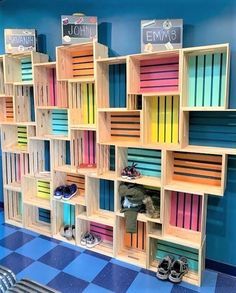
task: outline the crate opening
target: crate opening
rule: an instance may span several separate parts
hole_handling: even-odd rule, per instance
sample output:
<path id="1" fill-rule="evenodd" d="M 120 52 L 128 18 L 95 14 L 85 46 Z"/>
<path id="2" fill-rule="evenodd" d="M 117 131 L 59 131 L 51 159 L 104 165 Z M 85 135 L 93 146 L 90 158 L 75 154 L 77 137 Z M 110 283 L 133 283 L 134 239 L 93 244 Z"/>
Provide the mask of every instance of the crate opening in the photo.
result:
<path id="1" fill-rule="evenodd" d="M 99 207 L 101 210 L 105 210 L 114 212 L 114 181 L 108 180 L 100 179 L 100 183 L 99 202 Z"/>

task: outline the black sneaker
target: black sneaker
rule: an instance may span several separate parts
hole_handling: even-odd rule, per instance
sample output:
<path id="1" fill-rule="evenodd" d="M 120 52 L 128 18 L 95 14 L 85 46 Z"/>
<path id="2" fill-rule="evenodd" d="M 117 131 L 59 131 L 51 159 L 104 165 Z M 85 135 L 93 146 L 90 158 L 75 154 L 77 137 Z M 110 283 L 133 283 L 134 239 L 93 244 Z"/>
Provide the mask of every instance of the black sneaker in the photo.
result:
<path id="1" fill-rule="evenodd" d="M 179 259 L 174 261 L 172 264 L 169 276 L 169 280 L 174 283 L 179 283 L 181 282 L 183 277 L 188 271 L 188 266 L 187 259 L 184 257 L 180 257 Z"/>
<path id="2" fill-rule="evenodd" d="M 161 260 L 157 268 L 157 270 L 156 277 L 161 280 L 167 280 L 169 275 L 172 264 L 174 260 L 174 258 L 173 256 L 169 256 L 167 255 Z"/>

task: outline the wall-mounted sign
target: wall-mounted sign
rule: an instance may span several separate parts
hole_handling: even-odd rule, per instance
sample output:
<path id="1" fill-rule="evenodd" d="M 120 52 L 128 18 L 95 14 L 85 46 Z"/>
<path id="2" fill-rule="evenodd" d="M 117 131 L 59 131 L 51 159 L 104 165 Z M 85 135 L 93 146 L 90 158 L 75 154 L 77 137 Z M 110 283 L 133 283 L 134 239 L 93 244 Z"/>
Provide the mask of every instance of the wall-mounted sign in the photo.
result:
<path id="1" fill-rule="evenodd" d="M 97 40 L 97 17 L 89 16 L 71 15 L 73 16 L 64 15 L 62 16 L 61 16 L 62 38 L 62 44 L 73 44 L 80 43 L 89 42 L 93 40 Z"/>
<path id="2" fill-rule="evenodd" d="M 36 30 L 34 29 L 4 29 L 5 49 L 5 53 L 16 53 L 30 51 L 36 51 Z"/>
<path id="3" fill-rule="evenodd" d="M 169 19 L 165 20 L 141 20 L 141 52 L 152 52 L 160 50 L 168 50 L 178 48 L 182 48 L 183 30 L 183 19 Z"/>

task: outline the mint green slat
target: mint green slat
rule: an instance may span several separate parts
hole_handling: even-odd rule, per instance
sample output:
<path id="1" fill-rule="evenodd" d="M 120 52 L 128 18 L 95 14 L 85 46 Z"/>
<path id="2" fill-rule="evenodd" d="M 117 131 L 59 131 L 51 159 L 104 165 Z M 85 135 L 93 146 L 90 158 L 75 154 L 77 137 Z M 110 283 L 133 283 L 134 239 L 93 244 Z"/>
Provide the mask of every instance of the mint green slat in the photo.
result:
<path id="1" fill-rule="evenodd" d="M 21 62 L 22 64 L 27 63 L 31 63 L 31 58 L 29 57 L 27 58 L 21 59 Z"/>
<path id="2" fill-rule="evenodd" d="M 196 106 L 203 106 L 203 102 L 204 94 L 203 90 L 204 74 L 204 55 L 200 55 L 199 57 L 198 55 L 197 68 L 197 79 L 196 96 Z"/>
<path id="3" fill-rule="evenodd" d="M 158 245 L 162 245 L 160 244 L 170 246 L 175 248 L 184 250 L 185 251 L 191 252 L 195 254 L 197 253 L 197 250 L 193 248 L 185 246 L 178 244 L 173 243 L 162 240 L 158 240 Z"/>
<path id="4" fill-rule="evenodd" d="M 207 54 L 205 58 L 205 71 L 204 88 L 204 106 L 211 106 L 211 92 L 212 74 L 212 54 Z"/>
<path id="5" fill-rule="evenodd" d="M 212 106 L 219 106 L 219 102 L 220 88 L 220 60 L 221 54 L 219 53 L 215 54 L 214 55 L 213 74 L 213 79 L 212 96 Z"/>
<path id="6" fill-rule="evenodd" d="M 22 75 L 32 75 L 32 68 L 28 69 L 22 69 Z"/>
<path id="7" fill-rule="evenodd" d="M 223 106 L 224 104 L 225 93 L 226 81 L 226 53 L 223 53 L 222 60 L 222 68 L 221 72 L 222 70 L 221 77 L 221 85 L 220 102 L 220 106 Z"/>
<path id="8" fill-rule="evenodd" d="M 195 86 L 196 76 L 196 56 L 193 56 L 189 57 L 189 58 L 188 83 L 188 106 L 192 107 L 195 106 L 195 94 L 196 90 Z"/>

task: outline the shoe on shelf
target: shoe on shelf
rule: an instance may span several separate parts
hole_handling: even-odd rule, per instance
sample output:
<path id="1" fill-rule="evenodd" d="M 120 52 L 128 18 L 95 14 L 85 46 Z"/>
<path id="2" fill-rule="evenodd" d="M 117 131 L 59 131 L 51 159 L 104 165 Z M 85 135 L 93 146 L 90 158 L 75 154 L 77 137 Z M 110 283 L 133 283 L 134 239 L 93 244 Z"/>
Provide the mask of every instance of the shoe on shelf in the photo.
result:
<path id="1" fill-rule="evenodd" d="M 60 232 L 61 236 L 65 237 L 67 240 L 72 240 L 73 233 L 72 232 L 72 227 L 69 225 L 65 225 L 61 227 Z"/>
<path id="2" fill-rule="evenodd" d="M 141 174 L 138 170 L 137 172 L 136 166 L 138 165 L 133 163 L 131 167 L 130 167 L 128 172 L 127 175 L 127 179 L 131 180 L 136 179 L 140 177 L 141 177 Z"/>
<path id="3" fill-rule="evenodd" d="M 174 257 L 172 256 L 167 255 L 161 260 L 157 268 L 157 270 L 156 277 L 161 280 L 167 280 L 170 273 L 170 271 L 172 264 L 174 261 Z"/>
<path id="4" fill-rule="evenodd" d="M 86 246 L 89 248 L 92 248 L 101 243 L 102 241 L 101 237 L 99 235 L 91 234 L 91 235 L 87 240 Z"/>
<path id="5" fill-rule="evenodd" d="M 62 186 L 57 187 L 54 191 L 54 198 L 57 199 L 61 199 L 63 195 L 63 193 L 65 186 L 62 185 Z"/>
<path id="6" fill-rule="evenodd" d="M 183 257 L 180 257 L 180 258 L 176 260 L 172 263 L 169 276 L 169 280 L 174 283 L 179 283 L 181 282 L 183 277 L 188 271 L 188 265 L 187 258 Z"/>
<path id="7" fill-rule="evenodd" d="M 74 240 L 76 236 L 75 235 L 75 225 L 73 225 L 71 226 L 72 230 L 72 236 Z"/>
<path id="8" fill-rule="evenodd" d="M 62 199 L 65 200 L 69 200 L 74 196 L 75 196 L 77 192 L 77 188 L 78 189 L 76 184 L 72 184 L 72 185 L 65 186 L 63 192 Z"/>
<path id="9" fill-rule="evenodd" d="M 128 174 L 129 170 L 129 167 L 125 167 L 122 171 L 121 173 L 121 177 L 124 179 L 127 179 Z"/>
<path id="10" fill-rule="evenodd" d="M 81 245 L 86 246 L 87 242 L 87 239 L 91 237 L 91 233 L 88 231 L 84 233 L 83 233 L 81 237 L 81 242 L 80 240 Z"/>

